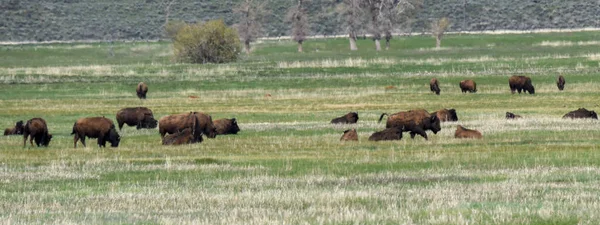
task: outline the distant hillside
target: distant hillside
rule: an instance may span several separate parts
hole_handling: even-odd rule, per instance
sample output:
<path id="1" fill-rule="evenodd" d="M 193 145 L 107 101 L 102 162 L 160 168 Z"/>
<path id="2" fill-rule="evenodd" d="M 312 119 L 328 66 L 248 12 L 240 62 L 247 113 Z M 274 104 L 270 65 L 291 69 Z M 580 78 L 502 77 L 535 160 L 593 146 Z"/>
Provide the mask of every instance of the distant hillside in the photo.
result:
<path id="1" fill-rule="evenodd" d="M 0 41 L 86 40 L 91 39 L 101 40 L 120 39 L 157 39 L 161 37 L 165 19 L 164 0 L 47 0 L 43 1 L 23 0 L 0 0 Z M 427 31 L 431 19 L 446 16 L 452 19 L 451 31 L 509 29 L 517 30 L 547 28 L 567 28 L 600 27 L 600 3 L 595 0 L 425 0 L 425 6 L 417 16 L 412 26 L 412 31 L 420 32 Z M 212 19 L 223 19 L 228 25 L 237 22 L 231 10 L 240 0 L 202 0 L 198 1 L 176 0 L 170 11 L 170 20 L 201 21 Z M 344 32 L 335 9 L 342 0 L 313 0 L 308 10 L 312 15 L 312 34 L 321 35 L 339 34 Z M 275 36 L 286 35 L 289 29 L 284 20 L 288 7 L 294 3 L 289 0 L 273 0 L 268 6 L 271 12 L 267 17 L 269 21 L 265 25 L 265 36 Z"/>

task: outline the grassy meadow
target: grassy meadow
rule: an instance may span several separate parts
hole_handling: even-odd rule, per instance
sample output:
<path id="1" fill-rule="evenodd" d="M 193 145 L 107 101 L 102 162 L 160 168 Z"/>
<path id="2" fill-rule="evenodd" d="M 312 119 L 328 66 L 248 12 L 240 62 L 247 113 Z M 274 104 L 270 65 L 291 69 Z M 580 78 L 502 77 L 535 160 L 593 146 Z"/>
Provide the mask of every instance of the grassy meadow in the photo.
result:
<path id="1" fill-rule="evenodd" d="M 376 52 L 372 40 L 358 40 L 359 51 L 349 51 L 347 39 L 318 39 L 305 42 L 304 53 L 297 53 L 295 43 L 288 41 L 266 41 L 255 44 L 252 54 L 235 63 L 220 65 L 173 64 L 171 45 L 164 42 L 48 44 L 0 46 L 0 127 L 8 128 L 17 121 L 40 117 L 45 119 L 54 137 L 48 148 L 24 147 L 22 136 L 0 136 L 0 222 L 8 224 L 53 223 L 68 224 L 373 224 L 600 224 L 600 127 L 598 120 L 562 120 L 563 114 L 581 107 L 600 112 L 600 32 L 575 32 L 502 35 L 447 35 L 440 49 L 434 49 L 434 39 L 428 36 L 415 36 L 392 39 L 391 50 Z M 236 117 L 242 132 L 186 146 L 161 146 L 157 128 L 140 130 L 125 126 L 120 132 L 122 139 L 119 148 L 98 148 L 95 139 L 87 139 L 88 146 L 73 148 L 72 125 L 80 117 L 104 116 L 113 120 L 119 108 L 142 106 L 152 109 L 156 118 L 170 114 L 194 111 L 208 112 L 214 119 Z M 455 108 L 460 121 L 444 123 L 437 134 L 428 132 L 429 140 L 405 134 L 401 141 L 369 142 L 367 137 L 386 126 L 376 121 L 382 113 L 393 113 L 422 107 L 430 112 L 443 108 Z M 508 79 L 512 75 L 531 76 L 537 94 L 510 94 Z M 482 140 L 461 140 L 453 138 L 457 124 L 482 131 Z M 352 111 L 358 112 L 360 119 L 356 125 L 332 125 L 328 121 Z M 464 79 L 476 80 L 478 93 L 462 94 L 457 84 Z M 141 80 L 149 85 L 148 100 L 139 101 L 134 88 Z M 343 130 L 357 128 L 359 142 L 339 142 Z M 440 80 L 441 96 L 429 92 L 429 81 L 433 76 Z M 554 82 L 559 74 L 566 78 L 565 91 L 559 91 Z M 509 121 L 504 118 L 507 111 L 522 115 L 524 119 Z"/>

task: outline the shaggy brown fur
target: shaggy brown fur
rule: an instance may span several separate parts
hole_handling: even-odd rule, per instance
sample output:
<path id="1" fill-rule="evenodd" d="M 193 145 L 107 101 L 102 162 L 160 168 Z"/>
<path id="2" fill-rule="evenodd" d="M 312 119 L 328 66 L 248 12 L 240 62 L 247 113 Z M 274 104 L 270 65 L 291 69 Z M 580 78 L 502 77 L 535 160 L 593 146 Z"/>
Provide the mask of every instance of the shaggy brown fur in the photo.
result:
<path id="1" fill-rule="evenodd" d="M 345 115 L 341 117 L 339 117 L 332 119 L 330 123 L 339 124 L 352 124 L 357 123 L 358 119 L 359 119 L 358 114 L 357 112 L 350 112 Z"/>
<path id="2" fill-rule="evenodd" d="M 526 76 L 511 76 L 509 79 L 509 86 L 511 90 L 511 93 L 514 94 L 516 90 L 520 95 L 521 91 L 525 92 L 529 92 L 529 94 L 534 94 L 535 92 L 534 86 L 533 86 L 530 78 Z"/>
<path id="3" fill-rule="evenodd" d="M 345 130 L 344 133 L 340 139 L 340 141 L 358 141 L 358 135 L 356 129 L 348 129 L 350 130 Z"/>
<path id="4" fill-rule="evenodd" d="M 223 118 L 222 119 L 218 119 L 213 121 L 217 134 L 217 135 L 236 134 L 240 131 L 236 118 L 229 119 Z"/>
<path id="5" fill-rule="evenodd" d="M 430 90 L 436 94 L 437 95 L 441 94 L 440 93 L 439 83 L 437 79 L 436 78 L 432 78 L 430 81 Z"/>
<path id="6" fill-rule="evenodd" d="M 369 138 L 368 140 L 371 141 L 384 141 L 397 140 L 401 140 L 402 136 L 402 129 L 398 127 L 393 127 L 391 128 L 386 128 L 385 130 L 373 133 Z"/>
<path id="7" fill-rule="evenodd" d="M 52 139 L 52 135 L 48 133 L 47 123 L 44 119 L 40 118 L 33 118 L 30 120 L 28 120 L 23 128 L 23 138 L 24 136 L 23 146 L 26 147 L 26 142 L 29 137 L 30 139 L 30 145 L 33 146 L 32 140 L 33 142 L 34 140 L 37 146 L 48 146 L 51 139 Z"/>
<path id="8" fill-rule="evenodd" d="M 136 91 L 138 98 L 142 99 L 146 99 L 146 95 L 148 91 L 148 86 L 143 82 L 141 82 L 137 85 L 136 90 Z"/>
<path id="9" fill-rule="evenodd" d="M 598 119 L 597 115 L 595 111 L 590 111 L 584 108 L 579 108 L 578 110 L 572 111 L 564 115 L 563 118 L 569 118 L 574 119 L 583 118 Z"/>
<path id="10" fill-rule="evenodd" d="M 110 119 L 103 117 L 89 117 L 85 118 L 81 118 L 76 121 L 73 126 L 71 135 L 74 135 L 74 148 L 76 148 L 79 139 L 85 148 L 85 137 L 93 138 L 97 138 L 98 146 L 101 147 L 106 147 L 106 143 L 108 140 L 111 144 L 111 147 L 117 147 L 120 141 L 120 137 L 115 128 L 114 123 Z"/>
<path id="11" fill-rule="evenodd" d="M 418 109 L 405 112 L 400 112 L 393 114 L 389 115 L 386 124 L 386 128 L 399 127 L 406 132 L 410 132 L 411 138 L 418 134 L 427 139 L 427 135 L 425 132 L 426 130 L 430 130 L 434 132 L 434 134 L 441 130 L 440 121 L 436 114 L 430 115 L 426 110 L 422 109 Z M 379 121 L 380 123 L 382 119 L 386 113 L 383 113 L 380 117 Z"/>
<path id="12" fill-rule="evenodd" d="M 116 118 L 120 131 L 125 123 L 129 126 L 136 126 L 136 129 L 149 128 L 157 128 L 157 120 L 153 118 L 153 114 L 151 110 L 145 107 L 134 107 L 130 108 L 124 108 L 118 111 L 116 115 Z"/>
<path id="13" fill-rule="evenodd" d="M 194 133 L 192 133 L 192 129 L 188 128 L 186 128 L 181 131 L 173 134 L 166 135 L 162 140 L 162 144 L 165 145 L 176 145 L 189 144 L 202 142 L 203 140 L 201 135 L 196 138 L 194 138 Z"/>
<path id="14" fill-rule="evenodd" d="M 468 92 L 473 93 L 477 92 L 476 85 L 476 83 L 472 80 L 462 80 L 459 85 L 461 89 L 462 92 L 464 93 Z"/>
<path id="15" fill-rule="evenodd" d="M 458 118 L 455 109 L 441 109 L 435 112 L 435 113 L 440 120 L 441 122 L 452 121 L 458 121 Z"/>
<path id="16" fill-rule="evenodd" d="M 564 77 L 561 75 L 559 75 L 557 81 L 557 86 L 560 91 L 562 91 L 564 89 L 565 81 Z"/>
<path id="17" fill-rule="evenodd" d="M 482 138 L 482 134 L 478 131 L 465 128 L 460 125 L 457 125 L 457 128 L 455 132 L 455 138 L 473 138 L 480 139 Z"/>
<path id="18" fill-rule="evenodd" d="M 23 134 L 23 130 L 24 126 L 23 125 L 23 121 L 20 121 L 16 122 L 15 126 L 11 128 L 6 128 L 4 132 L 4 136 L 13 135 L 21 135 Z"/>
<path id="19" fill-rule="evenodd" d="M 215 138 L 217 133 L 216 129 L 213 123 L 211 116 L 203 113 L 197 112 L 189 112 L 191 113 L 176 114 L 172 115 L 164 116 L 159 120 L 159 132 L 163 138 L 167 134 L 173 134 L 182 130 L 186 128 L 191 128 L 193 133 L 199 135 L 203 134 L 210 138 Z"/>
<path id="20" fill-rule="evenodd" d="M 510 112 L 506 112 L 506 119 L 517 119 L 522 118 L 520 115 L 514 114 Z"/>

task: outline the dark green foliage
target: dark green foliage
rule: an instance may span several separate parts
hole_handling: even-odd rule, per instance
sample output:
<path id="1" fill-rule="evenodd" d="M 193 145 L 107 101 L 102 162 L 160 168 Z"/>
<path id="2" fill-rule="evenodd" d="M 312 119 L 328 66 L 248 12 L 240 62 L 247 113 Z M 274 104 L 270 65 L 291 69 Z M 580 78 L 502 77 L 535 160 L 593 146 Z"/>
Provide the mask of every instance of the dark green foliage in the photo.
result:
<path id="1" fill-rule="evenodd" d="M 180 28 L 173 40 L 174 51 L 177 61 L 195 63 L 225 63 L 237 60 L 241 48 L 237 32 L 233 29 L 226 26 L 222 20 L 218 20 L 200 24 L 189 24 Z"/>

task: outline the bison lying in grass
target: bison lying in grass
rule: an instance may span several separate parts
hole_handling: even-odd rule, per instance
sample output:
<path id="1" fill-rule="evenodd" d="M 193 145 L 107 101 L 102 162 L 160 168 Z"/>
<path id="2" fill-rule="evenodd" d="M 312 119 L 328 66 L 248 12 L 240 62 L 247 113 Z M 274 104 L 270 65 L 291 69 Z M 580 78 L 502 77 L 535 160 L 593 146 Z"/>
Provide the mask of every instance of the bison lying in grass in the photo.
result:
<path id="1" fill-rule="evenodd" d="M 350 130 L 345 130 L 344 133 L 340 139 L 340 141 L 358 141 L 358 135 L 356 129 L 348 129 Z"/>
<path id="2" fill-rule="evenodd" d="M 11 128 L 6 128 L 4 132 L 4 136 L 13 135 L 21 135 L 23 134 L 23 130 L 24 126 L 23 125 L 23 120 L 16 122 L 15 126 Z"/>
<path id="3" fill-rule="evenodd" d="M 118 111 L 116 115 L 116 118 L 120 131 L 125 123 L 129 126 L 136 126 L 136 130 L 137 129 L 147 128 L 152 129 L 157 127 L 157 120 L 153 116 L 153 114 L 151 110 L 145 107 L 133 107 L 129 108 L 124 108 Z"/>
<path id="4" fill-rule="evenodd" d="M 441 109 L 437 111 L 432 114 L 436 114 L 438 118 L 439 118 L 441 122 L 452 121 L 458 121 L 458 118 L 455 109 Z"/>
<path id="5" fill-rule="evenodd" d="M 357 112 L 350 112 L 345 115 L 344 116 L 335 118 L 331 120 L 331 123 L 334 124 L 353 124 L 357 123 L 358 119 L 359 119 L 358 114 Z"/>
<path id="6" fill-rule="evenodd" d="M 506 119 L 517 119 L 522 118 L 521 116 L 510 112 L 506 112 Z"/>
<path id="7" fill-rule="evenodd" d="M 376 132 L 371 135 L 368 140 L 371 141 L 384 141 L 397 140 L 401 140 L 402 136 L 402 128 L 398 127 L 390 127 L 392 128 L 387 128 L 381 131 Z"/>
<path id="8" fill-rule="evenodd" d="M 177 145 L 188 144 L 199 143 L 203 141 L 203 139 L 201 135 L 197 135 L 193 132 L 191 128 L 185 128 L 183 130 L 173 134 L 166 135 L 162 140 L 162 144 L 165 145 Z"/>
<path id="9" fill-rule="evenodd" d="M 223 118 L 222 119 L 218 119 L 213 121 L 213 123 L 215 127 L 217 135 L 237 134 L 240 130 L 239 126 L 238 126 L 236 118 L 229 119 Z"/>
<path id="10" fill-rule="evenodd" d="M 457 125 L 457 128 L 455 132 L 455 138 L 473 138 L 480 139 L 482 138 L 482 134 L 478 131 L 476 130 L 468 129 L 460 125 Z"/>
<path id="11" fill-rule="evenodd" d="M 389 115 L 386 124 L 386 128 L 390 128 L 395 127 L 401 128 L 405 132 L 410 132 L 411 138 L 414 139 L 415 135 L 418 134 L 425 138 L 427 140 L 427 135 L 425 131 L 430 130 L 436 134 L 441 130 L 440 120 L 436 114 L 429 114 L 426 110 L 422 109 L 417 109 L 404 112 L 400 112 L 393 114 Z M 386 114 L 387 113 L 383 113 L 379 118 L 379 122 L 380 122 Z"/>
<path id="12" fill-rule="evenodd" d="M 48 129 L 47 124 L 45 120 L 41 118 L 33 118 L 28 120 L 23 128 L 23 136 L 24 138 L 23 145 L 25 148 L 27 139 L 30 138 L 30 145 L 33 146 L 32 140 L 33 142 L 34 140 L 37 146 L 48 146 L 52 138 L 52 134 L 48 133 Z"/>
<path id="13" fill-rule="evenodd" d="M 574 119 L 583 118 L 598 119 L 598 117 L 595 111 L 590 111 L 584 108 L 579 108 L 578 110 L 572 111 L 564 115 L 563 118 L 569 118 Z"/>
<path id="14" fill-rule="evenodd" d="M 93 138 L 97 138 L 97 142 L 99 147 L 106 147 L 106 143 L 107 141 L 111 143 L 111 147 L 118 147 L 120 140 L 120 136 L 117 132 L 114 123 L 110 119 L 103 117 L 90 117 L 86 118 L 81 118 L 77 120 L 73 126 L 71 135 L 74 135 L 74 148 L 76 148 L 79 139 L 85 148 L 85 137 Z"/>

